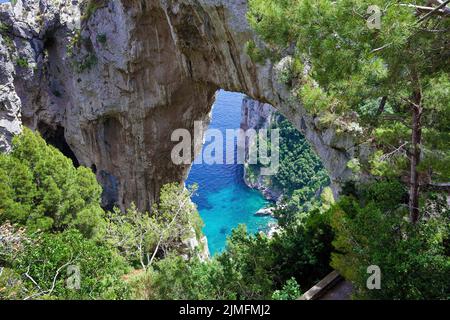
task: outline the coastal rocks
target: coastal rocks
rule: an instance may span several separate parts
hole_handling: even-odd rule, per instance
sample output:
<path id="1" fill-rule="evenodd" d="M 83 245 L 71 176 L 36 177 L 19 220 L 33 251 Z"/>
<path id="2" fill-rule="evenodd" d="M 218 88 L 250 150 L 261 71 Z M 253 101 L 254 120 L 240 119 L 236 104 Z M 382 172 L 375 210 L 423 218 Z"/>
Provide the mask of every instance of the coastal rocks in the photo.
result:
<path id="1" fill-rule="evenodd" d="M 265 199 L 273 202 L 277 202 L 281 200 L 283 196 L 283 192 L 276 187 L 273 183 L 272 177 L 268 176 L 261 176 L 259 170 L 259 169 L 254 170 L 248 165 L 244 165 L 244 181 L 247 186 L 253 189 L 257 190 L 262 194 Z"/>
<path id="2" fill-rule="evenodd" d="M 274 237 L 274 236 L 282 231 L 282 229 L 279 225 L 278 223 L 274 222 L 270 223 L 269 223 L 268 227 L 267 236 L 269 239 Z"/>
<path id="3" fill-rule="evenodd" d="M 208 247 L 208 242 L 206 236 L 202 236 L 199 240 L 197 237 L 194 228 L 191 229 L 192 236 L 182 241 L 183 246 L 185 253 L 181 255 L 187 260 L 191 257 L 193 253 L 202 261 L 206 261 L 210 259 L 210 253 Z"/>
<path id="4" fill-rule="evenodd" d="M 195 120 L 208 123 L 216 91 L 221 88 L 230 91 L 243 92 L 253 99 L 272 105 L 286 117 L 302 132 L 321 158 L 330 175 L 335 192 L 339 193 L 339 186 L 353 175 L 347 164 L 359 151 L 352 132 L 340 134 L 333 127 L 323 128 L 319 126 L 314 115 L 309 115 L 301 104 L 279 80 L 278 72 L 284 64 L 273 65 L 269 60 L 263 64 L 254 63 L 245 51 L 246 43 L 256 37 L 246 21 L 247 2 L 240 0 L 119 0 L 115 1 L 89 0 L 17 0 L 13 8 L 10 3 L 0 5 L 1 36 L 0 47 L 0 150 L 9 151 L 11 138 L 20 131 L 22 124 L 39 131 L 51 143 L 67 146 L 65 152 L 80 164 L 93 169 L 99 181 L 105 187 L 105 206 L 117 205 L 123 209 L 135 202 L 139 209 L 147 211 L 158 197 L 160 188 L 168 182 L 185 180 L 191 165 L 175 165 L 171 160 L 171 151 L 176 142 L 170 141 L 173 131 L 182 127 L 193 133 Z"/>
<path id="5" fill-rule="evenodd" d="M 256 212 L 255 215 L 258 216 L 273 216 L 274 214 L 274 208 L 268 207 L 270 208 L 263 208 Z"/>
<path id="6" fill-rule="evenodd" d="M 273 120 L 276 109 L 269 104 L 260 102 L 247 96 L 243 98 L 241 110 L 241 123 L 240 127 L 244 130 L 253 129 L 257 130 L 261 129 L 265 129 L 269 128 Z M 248 148 L 246 151 L 248 152 Z"/>

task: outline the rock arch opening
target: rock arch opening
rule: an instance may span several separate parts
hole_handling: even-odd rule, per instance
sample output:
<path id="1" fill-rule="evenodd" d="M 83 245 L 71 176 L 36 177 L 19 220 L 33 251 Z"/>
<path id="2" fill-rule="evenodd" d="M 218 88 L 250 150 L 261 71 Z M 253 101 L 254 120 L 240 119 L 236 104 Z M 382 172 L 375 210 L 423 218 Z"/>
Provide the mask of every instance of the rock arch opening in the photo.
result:
<path id="1" fill-rule="evenodd" d="M 208 239 L 210 253 L 215 254 L 224 249 L 227 236 L 240 224 L 245 224 L 250 233 L 263 232 L 270 234 L 275 230 L 277 225 L 273 209 L 278 205 L 287 203 L 294 193 L 302 195 L 305 209 L 309 202 L 320 197 L 322 190 L 329 185 L 329 179 L 319 159 L 301 134 L 271 105 L 253 100 L 244 94 L 219 90 L 211 114 L 211 122 L 204 138 L 203 150 L 198 154 L 186 180 L 186 186 L 197 185 L 198 189 L 193 199 L 205 223 L 204 232 Z M 269 132 L 277 130 L 282 134 L 275 147 L 275 141 L 268 141 L 269 154 L 276 152 L 281 166 L 273 175 L 266 175 L 260 170 L 268 164 L 252 163 L 249 156 L 252 143 L 262 143 L 258 138 L 262 134 L 269 139 L 274 136 Z M 240 163 L 238 151 L 239 138 L 233 135 L 239 130 L 245 135 L 243 157 Z M 253 132 L 257 135 L 255 140 L 250 141 Z M 260 155 L 257 149 L 257 160 Z"/>
<path id="2" fill-rule="evenodd" d="M 353 155 L 360 151 L 349 136 L 338 136 L 333 128 L 320 127 L 314 115 L 308 115 L 299 101 L 292 96 L 288 88 L 277 81 L 277 74 L 282 66 L 271 62 L 255 63 L 246 52 L 246 43 L 255 37 L 246 20 L 247 2 L 238 0 L 164 1 L 141 1 L 109 1 L 95 11 L 83 25 L 80 36 L 90 41 L 80 41 L 78 50 L 69 54 L 67 49 L 74 40 L 70 35 L 75 33 L 74 20 L 81 21 L 80 11 L 76 4 L 67 8 L 67 14 L 58 15 L 58 8 L 47 8 L 48 14 L 42 15 L 43 8 L 34 3 L 26 3 L 27 11 L 5 14 L 11 23 L 40 16 L 45 20 L 38 25 L 28 26 L 17 23 L 29 37 L 23 43 L 22 57 L 33 67 L 14 70 L 13 61 L 3 71 L 8 73 L 1 77 L 11 104 L 7 106 L 8 119 L 14 126 L 22 120 L 28 124 L 37 124 L 42 118 L 47 123 L 64 128 L 64 138 L 80 165 L 96 168 L 98 180 L 105 186 L 108 181 L 114 181 L 113 199 L 122 209 L 134 202 L 141 210 L 148 210 L 157 198 L 162 185 L 175 181 L 183 182 L 187 177 L 190 165 L 176 166 L 169 160 L 173 145 L 169 136 L 175 130 L 183 127 L 193 133 L 195 121 L 208 120 L 215 93 L 220 88 L 234 92 L 242 92 L 254 99 L 271 104 L 302 133 L 320 157 L 330 175 L 331 181 L 336 190 L 341 182 L 352 176 L 346 165 Z M 50 47 L 48 78 L 44 77 L 45 62 L 42 58 L 45 47 Z M 107 135 L 115 138 L 112 142 L 104 138 L 106 119 L 116 119 L 107 124 Z M 36 33 L 54 41 L 46 43 Z M 87 56 L 95 58 L 88 65 L 85 60 Z M 101 172 L 107 173 L 108 179 L 102 178 Z M 73 68 L 81 63 L 83 68 Z"/>

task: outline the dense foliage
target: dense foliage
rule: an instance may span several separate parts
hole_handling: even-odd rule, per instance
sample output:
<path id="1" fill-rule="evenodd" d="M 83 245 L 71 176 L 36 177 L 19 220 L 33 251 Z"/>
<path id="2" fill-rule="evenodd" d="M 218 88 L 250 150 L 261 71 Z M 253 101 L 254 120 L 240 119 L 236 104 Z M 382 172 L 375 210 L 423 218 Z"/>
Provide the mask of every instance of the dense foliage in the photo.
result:
<path id="1" fill-rule="evenodd" d="M 26 128 L 20 138 L 15 138 L 13 142 L 13 150 L 11 154 L 0 154 L 0 224 L 8 220 L 19 225 L 26 226 L 29 231 L 61 231 L 69 227 L 74 227 L 90 238 L 102 233 L 102 221 L 104 213 L 100 205 L 101 188 L 97 183 L 95 175 L 88 169 L 84 167 L 75 168 L 71 160 L 62 155 L 56 148 L 47 145 L 44 140 Z"/>
<path id="2" fill-rule="evenodd" d="M 273 177 L 270 176 L 266 178 L 271 180 L 267 183 L 272 188 L 281 190 L 288 198 L 295 192 L 302 195 L 302 201 L 306 202 L 315 196 L 316 192 L 320 194 L 320 189 L 329 184 L 329 179 L 326 171 L 323 167 L 320 160 L 302 134 L 284 117 L 280 113 L 274 114 L 271 129 L 278 129 L 280 134 L 279 149 L 278 148 L 280 162 L 279 169 Z M 252 183 L 260 169 L 259 165 L 248 165 L 247 170 L 247 177 Z"/>
<path id="3" fill-rule="evenodd" d="M 325 214 L 318 210 L 307 217 L 298 218 L 295 223 L 270 239 L 264 234 L 249 235 L 243 225 L 234 230 L 228 239 L 226 250 L 206 263 L 202 263 L 197 259 L 186 261 L 177 256 L 171 256 L 159 261 L 146 273 L 139 275 L 134 282 L 137 288 L 137 297 L 147 299 L 245 299 L 297 299 L 300 295 L 300 288 L 308 288 L 314 284 L 330 271 L 329 265 L 331 250 L 332 233 Z"/>
<path id="4" fill-rule="evenodd" d="M 13 153 L 1 156 L 0 171 L 7 177 L 1 181 L 6 187 L 1 199 L 0 250 L 0 297 L 6 299 L 123 299 L 127 298 L 164 299 L 295 299 L 300 293 L 300 286 L 307 288 L 329 271 L 332 235 L 325 213 L 318 206 L 315 212 L 296 216 L 295 222 L 270 240 L 265 234 L 249 235 L 244 226 L 234 230 L 228 241 L 227 251 L 209 261 L 201 261 L 195 251 L 191 253 L 183 243 L 193 237 L 200 239 L 202 223 L 195 207 L 190 200 L 193 190 L 188 190 L 176 184 L 169 184 L 162 188 L 159 203 L 153 207 L 152 214 L 140 212 L 132 205 L 124 214 L 118 209 L 104 213 L 99 206 L 100 189 L 93 174 L 86 168 L 75 169 L 72 163 L 58 151 L 49 145 L 37 134 L 26 129 L 21 135 L 14 138 Z M 90 228 L 80 228 L 78 211 L 69 206 L 73 211 L 63 211 L 67 206 L 50 206 L 46 199 L 62 199 L 60 203 L 65 203 L 64 191 L 79 190 L 79 198 L 91 191 L 91 202 L 82 202 L 79 210 L 98 215 L 95 220 L 90 220 Z M 39 212 L 41 218 L 53 222 L 66 212 L 64 223 L 50 224 L 45 228 L 33 221 L 34 212 Z M 79 286 L 75 289 L 69 285 L 76 269 L 80 273 Z M 21 198 L 27 191 L 36 194 L 25 208 Z M 43 189 L 41 181 L 57 186 L 55 180 L 61 183 L 61 191 L 54 188 Z M 82 185 L 77 178 L 81 171 L 86 182 Z M 59 192 L 61 198 L 52 198 L 54 192 Z M 24 180 L 20 172 L 26 172 Z M 98 230 L 95 232 L 83 232 L 87 230 Z M 60 170 L 49 170 L 56 167 Z"/>
<path id="5" fill-rule="evenodd" d="M 426 210 L 435 213 L 416 225 L 409 223 L 407 218 L 408 212 L 405 202 L 407 195 L 405 188 L 399 183 L 395 181 L 387 181 L 364 186 L 355 193 L 344 196 L 332 210 L 333 214 L 332 225 L 337 235 L 334 244 L 338 251 L 333 255 L 331 265 L 338 270 L 349 280 L 354 284 L 355 290 L 354 295 L 358 298 L 381 299 L 448 299 L 450 295 L 450 286 L 448 282 L 448 276 L 450 272 L 450 211 L 447 206 L 445 197 L 434 195 L 434 200 L 427 205 Z M 367 268 L 371 265 L 380 266 L 382 271 L 381 284 L 381 290 L 368 290 L 366 283 L 368 277 Z"/>
<path id="6" fill-rule="evenodd" d="M 302 136 L 283 118 L 278 123 L 282 132 L 281 169 L 274 179 L 289 197 L 278 213 L 281 230 L 271 238 L 263 234 L 249 235 L 243 226 L 233 231 L 222 254 L 203 262 L 195 251 L 186 250 L 185 242 L 201 236 L 201 220 L 195 207 L 190 201 L 192 191 L 176 184 L 167 185 L 162 189 L 159 202 L 150 213 L 139 212 L 133 205 L 125 214 L 118 210 L 105 213 L 100 206 L 101 189 L 91 171 L 83 167 L 75 168 L 71 162 L 37 135 L 26 129 L 14 139 L 12 153 L 0 155 L 0 299 L 122 299 L 126 298 L 161 299 L 294 299 L 334 268 L 355 286 L 354 297 L 372 299 L 450 299 L 450 288 L 447 277 L 450 272 L 450 211 L 445 193 L 440 192 L 438 183 L 450 181 L 450 112 L 449 19 L 435 13 L 426 15 L 416 9 L 416 1 L 405 0 L 402 5 L 385 0 L 249 0 L 249 22 L 265 43 L 248 42 L 247 51 L 260 64 L 269 56 L 275 63 L 287 52 L 291 52 L 278 76 L 320 128 L 328 128 L 344 138 L 348 136 L 367 151 L 348 162 L 357 178 L 343 188 L 342 197 L 335 203 L 322 167 Z M 368 290 L 368 266 L 379 266 L 382 273 L 380 290 Z M 369 4 L 380 7 L 380 25 L 370 29 Z M 81 277 L 78 289 L 70 285 L 74 270 L 79 270 Z M 357 175 L 367 178 L 363 185 Z"/>
<path id="7" fill-rule="evenodd" d="M 0 227 L 0 297 L 4 299 L 123 299 L 128 298 L 153 299 L 294 299 L 329 272 L 333 238 L 336 251 L 331 260 L 333 266 L 355 285 L 355 296 L 366 298 L 448 298 L 448 288 L 445 280 L 449 270 L 449 212 L 444 199 L 438 194 L 430 195 L 430 201 L 423 205 L 430 214 L 427 220 L 415 226 L 405 222 L 407 194 L 404 187 L 400 182 L 394 180 L 345 188 L 347 195 L 335 204 L 328 188 L 324 190 L 320 201 L 313 202 L 309 211 L 298 209 L 282 225 L 282 229 L 270 239 L 264 234 L 249 235 L 244 226 L 237 228 L 228 239 L 226 251 L 208 261 L 201 261 L 195 252 L 186 252 L 181 243 L 188 237 L 201 235 L 201 224 L 196 209 L 189 200 L 192 192 L 173 184 L 165 186 L 161 193 L 161 201 L 154 209 L 153 214 L 141 213 L 132 206 L 125 214 L 117 210 L 107 213 L 101 222 L 104 237 L 85 235 L 70 220 L 64 229 L 28 230 L 28 225 L 17 220 L 15 225 L 3 221 Z M 383 290 L 376 291 L 365 290 L 367 263 L 383 265 Z M 35 143 L 44 149 L 54 150 L 33 133 L 26 132 L 14 140 L 19 145 L 33 134 Z M 78 289 L 70 286 L 73 267 L 81 273 Z"/>
<path id="8" fill-rule="evenodd" d="M 314 117 L 317 127 L 332 129 L 344 138 L 349 135 L 358 147 L 362 146 L 367 150 L 347 163 L 359 181 L 358 175 L 373 178 L 372 184 L 347 186 L 343 189 L 346 195 L 331 209 L 333 230 L 336 236 L 334 244 L 337 251 L 332 260 L 332 266 L 354 283 L 357 297 L 394 299 L 409 298 L 448 298 L 449 286 L 445 276 L 449 271 L 448 228 L 448 205 L 445 200 L 446 193 L 439 193 L 439 182 L 449 183 L 450 139 L 450 70 L 447 62 L 450 56 L 450 20 L 433 8 L 423 11 L 416 6 L 432 6 L 434 2 L 405 1 L 401 4 L 388 1 L 345 0 L 341 1 L 321 0 L 249 0 L 249 22 L 266 44 L 260 44 L 261 55 L 270 57 L 275 63 L 280 62 L 278 78 L 301 104 L 309 115 Z M 367 268 L 371 265 L 380 266 L 382 273 L 382 290 L 366 290 Z M 257 47 L 252 46 L 252 55 L 256 57 Z M 289 51 L 291 56 L 279 61 Z"/>
<path id="9" fill-rule="evenodd" d="M 0 154 L 0 299 L 122 299 L 131 297 L 133 289 L 126 280 L 128 274 L 136 267 L 148 268 L 154 260 L 163 258 L 170 253 L 192 255 L 182 244 L 188 238 L 201 236 L 201 220 L 195 207 L 190 200 L 192 192 L 176 184 L 168 184 L 161 189 L 160 201 L 153 209 L 152 214 L 138 212 L 133 205 L 125 214 L 116 209 L 112 212 L 104 213 L 100 206 L 101 187 L 97 183 L 95 176 L 89 169 L 83 167 L 75 168 L 70 160 L 44 141 L 39 135 L 25 129 L 21 135 L 15 137 L 11 154 Z M 75 272 L 79 272 L 79 286 L 74 288 L 68 284 Z"/>
<path id="10" fill-rule="evenodd" d="M 319 119 L 318 123 L 342 132 L 355 132 L 361 143 L 372 144 L 377 150 L 371 159 L 355 159 L 354 163 L 361 162 L 360 166 L 353 166 L 377 175 L 402 176 L 409 180 L 409 194 L 410 220 L 416 223 L 419 218 L 420 189 L 430 181 L 448 181 L 450 174 L 447 164 L 450 160 L 450 117 L 450 80 L 448 59 L 450 55 L 449 38 L 450 20 L 437 14 L 418 15 L 415 1 L 406 1 L 401 4 L 394 4 L 386 0 L 375 1 L 357 0 L 332 1 L 328 0 L 250 0 L 249 20 L 251 24 L 276 55 L 292 45 L 296 48 L 287 68 L 280 80 L 285 80 L 293 95 L 299 98 L 308 112 Z M 371 24 L 374 14 L 368 14 L 369 5 L 379 8 L 380 25 Z"/>
<path id="11" fill-rule="evenodd" d="M 273 128 L 280 129 L 280 166 L 279 170 L 275 176 L 275 182 L 290 196 L 295 192 L 302 195 L 303 201 L 305 202 L 314 197 L 319 190 L 329 184 L 329 179 L 327 173 L 323 167 L 319 158 L 314 152 L 309 144 L 304 137 L 288 120 L 280 115 Z"/>
<path id="12" fill-rule="evenodd" d="M 328 195 L 328 202 L 332 201 L 333 195 L 329 196 L 330 191 L 327 187 L 330 183 L 328 175 L 320 160 L 302 134 L 286 119 L 279 114 L 277 119 L 273 125 L 273 129 L 280 129 L 280 141 L 279 145 L 280 165 L 279 170 L 273 179 L 275 185 L 282 189 L 284 195 L 283 199 L 282 210 L 278 210 L 276 213 L 279 219 L 279 223 L 284 226 L 288 225 L 292 217 L 299 213 L 312 211 L 321 201 L 321 195 Z"/>
<path id="13" fill-rule="evenodd" d="M 56 299 L 60 298 L 69 299 L 121 299 L 129 296 L 129 292 L 125 282 L 120 278 L 129 270 L 129 266 L 113 247 L 85 238 L 78 230 L 70 229 L 56 234 L 46 233 L 31 236 L 31 240 L 20 254 L 12 263 L 11 268 L 19 274 L 24 275 L 26 298 L 31 299 L 39 298 Z M 79 288 L 73 288 L 68 284 L 71 274 L 70 265 L 80 271 L 80 277 Z"/>
<path id="14" fill-rule="evenodd" d="M 167 256 L 171 252 L 183 253 L 183 242 L 191 238 L 201 239 L 202 235 L 202 229 L 203 223 L 195 206 L 192 202 L 190 198 L 195 189 L 188 190 L 181 188 L 176 184 L 169 184 L 164 186 L 161 191 L 159 204 L 155 205 L 151 215 L 138 211 L 133 204 L 124 214 L 117 208 L 107 214 L 107 220 L 106 241 L 118 249 L 125 258 L 135 267 L 140 267 L 146 270 L 152 263 L 157 255 Z"/>
<path id="15" fill-rule="evenodd" d="M 261 179 L 263 184 L 274 191 L 280 191 L 283 195 L 281 207 L 284 209 L 276 211 L 280 224 L 286 225 L 293 216 L 300 212 L 307 212 L 312 209 L 321 201 L 320 195 L 325 192 L 326 194 L 330 193 L 328 186 L 330 182 L 328 175 L 320 160 L 302 134 L 284 117 L 278 113 L 274 113 L 271 129 L 278 129 L 280 133 L 279 150 L 279 158 L 280 164 L 277 173 L 273 176 L 259 176 L 260 169 L 260 165 L 246 165 L 246 178 L 250 183 L 254 184 L 256 179 Z"/>

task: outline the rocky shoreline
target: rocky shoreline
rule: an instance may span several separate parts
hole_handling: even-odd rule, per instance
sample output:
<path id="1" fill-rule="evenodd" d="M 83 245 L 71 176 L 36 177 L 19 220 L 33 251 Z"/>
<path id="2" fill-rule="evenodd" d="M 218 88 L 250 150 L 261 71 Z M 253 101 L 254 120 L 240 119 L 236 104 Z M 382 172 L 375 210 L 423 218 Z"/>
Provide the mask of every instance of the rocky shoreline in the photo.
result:
<path id="1" fill-rule="evenodd" d="M 252 189 L 257 190 L 262 194 L 265 199 L 276 203 L 280 201 L 283 195 L 282 191 L 272 186 L 272 182 L 270 177 L 265 177 L 257 174 L 257 179 L 252 181 L 249 175 L 250 170 L 248 165 L 244 165 L 244 176 L 243 178 L 246 185 Z"/>

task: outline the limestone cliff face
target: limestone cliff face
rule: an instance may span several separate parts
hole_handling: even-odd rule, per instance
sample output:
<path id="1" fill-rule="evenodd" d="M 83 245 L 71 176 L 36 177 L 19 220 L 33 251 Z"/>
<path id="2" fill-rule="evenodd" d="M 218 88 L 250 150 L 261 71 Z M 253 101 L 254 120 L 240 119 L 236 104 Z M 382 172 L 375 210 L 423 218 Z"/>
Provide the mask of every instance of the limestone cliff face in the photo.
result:
<path id="1" fill-rule="evenodd" d="M 246 21 L 247 3 L 243 0 L 36 0 L 18 0 L 13 9 L 9 3 L 0 5 L 1 34 L 0 39 L 0 148 L 8 151 L 12 135 L 20 131 L 21 124 L 40 131 L 47 140 L 55 144 L 76 162 L 92 168 L 105 189 L 105 205 L 115 203 L 125 208 L 133 201 L 142 209 L 149 208 L 163 184 L 173 181 L 183 181 L 189 169 L 189 165 L 175 166 L 170 157 L 174 143 L 170 141 L 173 130 L 183 128 L 193 131 L 195 121 L 203 120 L 207 125 L 216 90 L 221 89 L 243 92 L 254 99 L 271 104 L 289 119 L 305 135 L 322 159 L 337 190 L 339 183 L 352 176 L 346 164 L 359 151 L 351 134 L 337 135 L 334 128 L 318 128 L 315 118 L 307 114 L 300 103 L 290 95 L 289 90 L 276 80 L 285 60 L 275 66 L 268 61 L 264 66 L 253 63 L 245 51 L 245 43 L 254 36 Z"/>
<path id="2" fill-rule="evenodd" d="M 260 102 L 247 97 L 243 99 L 241 110 L 241 123 L 240 127 L 244 130 L 253 129 L 257 131 L 261 129 L 269 129 L 273 122 L 276 121 L 276 109 L 269 104 Z M 273 184 L 272 176 L 262 176 L 259 171 L 247 163 L 244 166 L 244 181 L 249 187 L 260 191 L 267 200 L 276 202 L 280 200 L 282 196 L 282 191 Z M 246 158 L 247 160 L 250 147 L 247 142 L 245 150 Z"/>
<path id="3" fill-rule="evenodd" d="M 241 123 L 240 127 L 244 130 L 253 129 L 257 130 L 262 129 L 268 129 L 274 121 L 274 116 L 276 109 L 269 104 L 260 102 L 252 99 L 248 97 L 244 97 L 241 108 Z"/>

